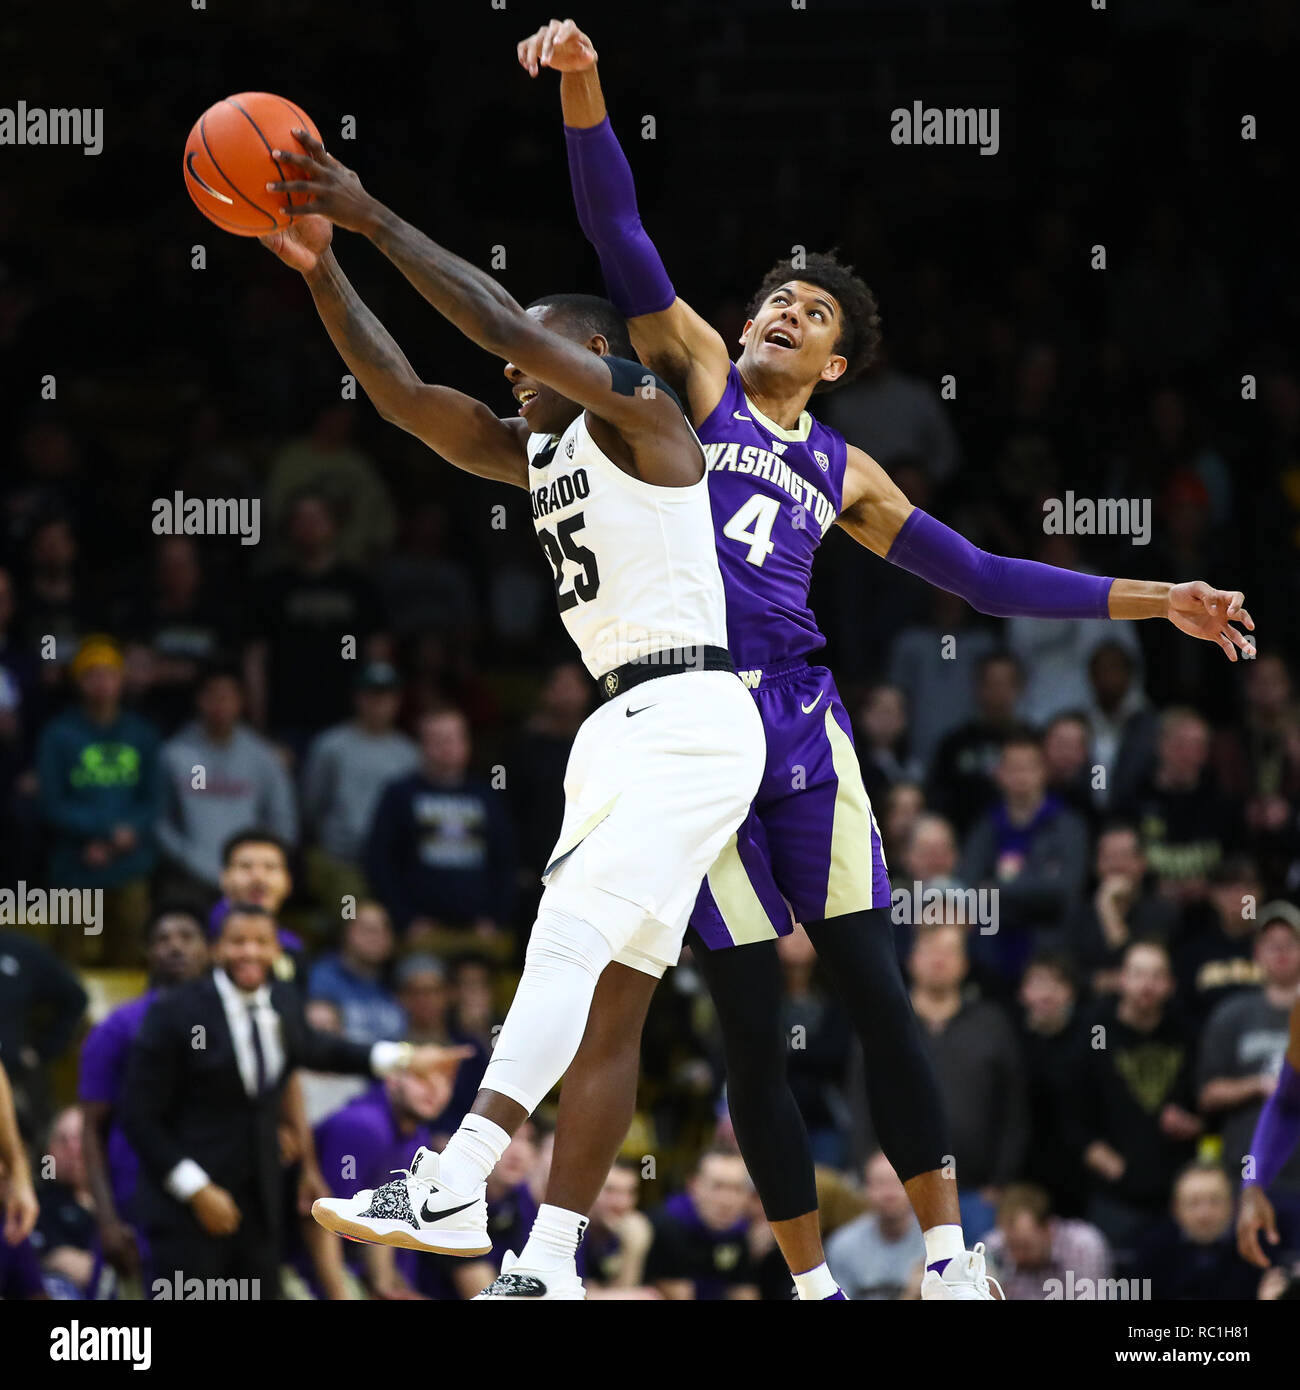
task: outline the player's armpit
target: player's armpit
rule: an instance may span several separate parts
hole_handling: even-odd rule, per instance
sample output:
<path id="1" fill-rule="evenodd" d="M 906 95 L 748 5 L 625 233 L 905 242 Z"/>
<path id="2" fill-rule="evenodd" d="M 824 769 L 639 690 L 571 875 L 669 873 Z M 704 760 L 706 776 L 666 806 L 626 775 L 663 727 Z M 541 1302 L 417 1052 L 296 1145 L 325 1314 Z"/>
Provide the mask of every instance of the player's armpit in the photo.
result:
<path id="1" fill-rule="evenodd" d="M 478 476 L 527 488 L 527 425 L 522 419 L 500 419 L 483 403 L 451 388 L 422 383 L 404 397 L 402 404 L 381 412 L 387 420 L 412 434 L 453 465 Z"/>
<path id="2" fill-rule="evenodd" d="M 699 425 L 713 412 L 726 389 L 731 362 L 727 346 L 721 335 L 683 300 L 678 297 L 666 310 L 629 319 L 628 324 L 633 345 L 641 361 L 668 381 L 682 396 L 693 424 Z"/>
<path id="3" fill-rule="evenodd" d="M 861 544 L 883 558 L 887 557 L 896 537 L 914 508 L 912 504 L 877 462 L 858 447 L 849 445 L 842 499 L 842 511 L 836 523 Z"/>

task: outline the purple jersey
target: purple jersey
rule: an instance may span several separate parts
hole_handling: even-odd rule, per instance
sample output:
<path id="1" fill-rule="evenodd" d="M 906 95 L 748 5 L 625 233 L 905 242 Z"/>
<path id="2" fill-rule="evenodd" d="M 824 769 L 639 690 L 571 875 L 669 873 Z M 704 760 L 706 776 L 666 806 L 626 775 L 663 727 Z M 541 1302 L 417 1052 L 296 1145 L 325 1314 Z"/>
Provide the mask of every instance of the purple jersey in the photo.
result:
<path id="1" fill-rule="evenodd" d="M 109 1106 L 112 1116 L 105 1155 L 113 1197 L 119 1216 L 129 1220 L 129 1206 L 137 1183 L 138 1161 L 125 1136 L 117 1116 L 129 1052 L 146 1014 L 157 994 L 154 988 L 118 1007 L 89 1032 L 82 1047 L 77 1098 L 83 1102 L 100 1102 Z"/>
<path id="2" fill-rule="evenodd" d="M 728 645 L 738 668 L 759 668 L 809 654 L 826 645 L 808 602 L 813 555 L 840 511 L 847 456 L 845 439 L 804 412 L 794 430 L 784 430 L 759 413 L 746 398 L 738 368 L 732 363 L 722 398 L 697 431 L 706 455 L 718 558 L 726 588 Z"/>

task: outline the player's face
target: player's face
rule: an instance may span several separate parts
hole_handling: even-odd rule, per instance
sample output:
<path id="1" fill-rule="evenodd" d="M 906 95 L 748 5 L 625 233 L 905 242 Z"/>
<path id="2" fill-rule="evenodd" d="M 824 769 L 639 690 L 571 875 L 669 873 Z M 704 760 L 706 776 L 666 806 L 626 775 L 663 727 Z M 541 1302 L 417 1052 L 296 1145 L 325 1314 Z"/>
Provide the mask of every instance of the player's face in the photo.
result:
<path id="1" fill-rule="evenodd" d="M 187 913 L 168 913 L 155 924 L 147 953 L 149 971 L 152 978 L 161 984 L 173 984 L 195 978 L 203 972 L 208 963 L 208 945 L 198 921 Z"/>
<path id="2" fill-rule="evenodd" d="M 275 915 L 288 895 L 292 883 L 283 855 L 277 845 L 249 843 L 239 846 L 221 875 L 221 886 L 224 893 L 232 901 L 255 904 Z"/>
<path id="3" fill-rule="evenodd" d="M 769 373 L 809 390 L 819 381 L 835 381 L 847 369 L 847 360 L 835 350 L 842 329 L 842 309 L 830 292 L 802 281 L 793 280 L 775 290 L 762 305 L 755 318 L 747 323 L 741 337 L 746 362 L 760 374 Z"/>
<path id="4" fill-rule="evenodd" d="M 561 434 L 578 414 L 581 407 L 542 382 L 525 374 L 512 363 L 507 363 L 504 372 L 518 407 L 518 414 L 527 422 L 530 432 L 542 434 Z M 587 347 L 589 340 L 546 306 L 535 306 L 525 311 L 548 330 Z"/>
<path id="5" fill-rule="evenodd" d="M 239 989 L 246 991 L 258 989 L 269 980 L 279 948 L 273 921 L 267 916 L 233 913 L 226 918 L 213 957 Z"/>

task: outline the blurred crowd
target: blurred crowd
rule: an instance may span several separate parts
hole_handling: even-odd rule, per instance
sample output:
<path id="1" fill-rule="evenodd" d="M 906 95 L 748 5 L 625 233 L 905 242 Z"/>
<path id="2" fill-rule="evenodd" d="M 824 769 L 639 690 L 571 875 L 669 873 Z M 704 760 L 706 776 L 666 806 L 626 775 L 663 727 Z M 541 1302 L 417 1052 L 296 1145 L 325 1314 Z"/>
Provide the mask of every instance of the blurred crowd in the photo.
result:
<path id="1" fill-rule="evenodd" d="M 1237 1257 L 1231 1229 L 1243 1155 L 1285 1049 L 1288 1010 L 1300 983 L 1300 649 L 1290 620 L 1300 599 L 1300 367 L 1294 355 L 1296 296 L 1274 237 L 1236 256 L 1249 208 L 1232 196 L 1205 207 L 1180 172 L 1197 68 L 1173 104 L 1167 174 L 1129 199 L 1104 273 L 1090 268 L 1091 200 L 1105 199 L 1112 166 L 1083 138 L 1052 152 L 1060 178 L 973 196 L 961 261 L 925 211 L 952 205 L 956 164 L 886 170 L 900 196 L 890 217 L 850 184 L 826 229 L 881 295 L 888 353 L 862 380 L 814 405 L 924 507 L 990 550 L 1101 573 L 1241 587 L 1259 624 L 1259 657 L 1238 665 L 1162 623 L 992 621 L 830 535 L 812 596 L 846 697 L 896 893 L 897 945 L 948 1103 L 968 1244 L 982 1238 L 1011 1298 L 1084 1297 L 1081 1280 L 1134 1279 L 1156 1299 L 1279 1297 L 1300 1260 L 1300 1161 L 1289 1165 L 1273 1192 L 1283 1239 L 1266 1274 Z M 471 1047 L 454 1085 L 302 1075 L 312 1148 L 284 1124 L 284 1168 L 349 1193 L 452 1132 L 473 1094 L 517 974 L 560 813 L 566 751 L 593 700 L 592 680 L 569 656 L 523 503 L 458 475 L 338 391 L 339 370 L 300 285 L 253 246 L 213 246 L 213 267 L 196 276 L 181 249 L 110 222 L 86 255 L 54 260 L 0 204 L 0 884 L 102 889 L 104 930 L 0 924 L 0 1045 L 41 1206 L 33 1234 L 0 1250 L 0 1297 L 138 1296 L 148 1259 L 132 1220 L 134 1161 L 119 1122 L 127 1057 L 149 997 L 207 969 L 223 902 L 258 903 L 280 926 L 279 976 L 298 989 L 313 1026 L 362 1043 L 398 1038 Z M 730 1132 L 717 1028 L 689 954 L 661 985 L 646 1031 L 637 1118 L 579 1253 L 592 1292 L 612 1297 L 789 1297 L 789 1287 Z M 790 1075 L 817 1156 L 830 1267 L 854 1299 L 915 1297 L 924 1248 L 900 1182 L 876 1146 L 853 1032 L 803 933 L 783 939 Z M 544 1108 L 493 1174 L 490 1260 L 321 1253 L 297 1218 L 285 1223 L 284 1288 L 303 1296 L 467 1298 L 524 1239 L 546 1178 L 550 1140 Z M 459 148 L 454 124 L 435 137 L 452 191 L 438 209 L 458 249 L 511 244 L 511 290 L 597 289 L 564 203 L 524 224 L 514 200 L 477 185 L 479 130 Z M 642 210 L 694 305 L 735 337 L 748 288 L 789 240 L 778 231 L 706 278 L 652 169 Z M 423 372 L 504 401 L 498 378 L 385 283 L 373 296 Z M 153 532 L 154 499 L 259 498 L 261 539 Z M 1046 533 L 1043 504 L 1068 493 L 1149 503 L 1149 537 Z M 539 158 L 536 111 L 514 95 L 486 115 L 506 184 Z M 1058 58 L 1063 89 L 1087 97 L 1106 85 L 1085 59 Z M 651 158 L 701 173 L 671 129 Z M 40 400 L 30 363 L 60 374 L 58 396 Z M 1245 147 L 1239 153 L 1265 190 L 1280 172 Z M 1275 13 L 1279 54 L 1294 50 L 1291 27 Z M 714 91 L 701 82 L 681 90 L 704 111 Z M 1022 213 L 1013 238 L 989 207 Z M 364 43 L 393 46 L 379 18 Z"/>

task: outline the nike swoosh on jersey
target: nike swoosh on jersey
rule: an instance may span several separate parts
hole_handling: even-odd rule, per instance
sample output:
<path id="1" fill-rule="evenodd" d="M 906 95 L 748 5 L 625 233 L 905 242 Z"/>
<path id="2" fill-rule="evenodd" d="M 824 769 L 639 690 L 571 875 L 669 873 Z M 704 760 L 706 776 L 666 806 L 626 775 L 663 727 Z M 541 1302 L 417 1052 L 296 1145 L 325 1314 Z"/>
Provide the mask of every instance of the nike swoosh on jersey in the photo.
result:
<path id="1" fill-rule="evenodd" d="M 811 704 L 801 703 L 801 708 L 804 713 L 810 713 L 815 708 L 822 698 L 824 692 L 819 692 L 817 696 Z"/>
<path id="2" fill-rule="evenodd" d="M 752 418 L 744 415 L 737 411 L 733 411 L 733 418 L 743 421 L 752 422 Z"/>
<path id="3" fill-rule="evenodd" d="M 655 706 L 644 706 L 635 710 L 629 708 L 625 709 L 625 714 L 627 717 L 631 717 Z"/>
<path id="4" fill-rule="evenodd" d="M 429 1199 L 426 1198 L 421 1208 L 420 1215 L 425 1222 L 432 1222 L 450 1216 L 467 1209 L 475 1204 L 476 1198 L 462 1205 L 430 1212 L 429 1207 Z"/>

